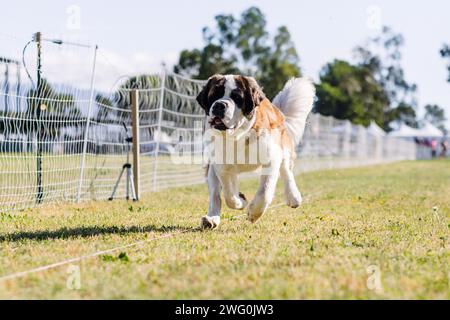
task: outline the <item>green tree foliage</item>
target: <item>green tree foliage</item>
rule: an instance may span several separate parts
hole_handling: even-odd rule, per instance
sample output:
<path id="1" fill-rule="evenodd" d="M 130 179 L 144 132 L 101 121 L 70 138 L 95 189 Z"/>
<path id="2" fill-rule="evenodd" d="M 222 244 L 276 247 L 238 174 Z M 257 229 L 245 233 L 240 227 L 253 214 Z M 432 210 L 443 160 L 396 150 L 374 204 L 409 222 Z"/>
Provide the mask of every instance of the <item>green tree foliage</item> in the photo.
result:
<path id="1" fill-rule="evenodd" d="M 254 76 L 264 88 L 267 95 L 271 98 L 281 89 L 286 81 L 291 77 L 300 75 L 299 58 L 288 29 L 284 26 L 278 28 L 275 35 L 271 37 L 266 29 L 266 20 L 264 15 L 257 7 L 252 7 L 244 11 L 238 19 L 232 15 L 219 15 L 215 17 L 215 28 L 204 27 L 203 32 L 204 47 L 199 49 L 183 50 L 180 54 L 178 63 L 174 67 L 174 72 L 198 79 L 205 79 L 216 73 L 229 74 L 244 74 Z"/>
<path id="2" fill-rule="evenodd" d="M 410 106 L 409 104 L 401 102 L 396 107 L 388 109 L 385 113 L 385 129 L 390 130 L 389 124 L 393 121 L 403 123 L 411 127 L 417 128 L 418 126 L 417 115 L 415 109 Z"/>
<path id="3" fill-rule="evenodd" d="M 446 118 L 444 109 L 434 104 L 433 105 L 429 104 L 425 106 L 425 111 L 424 120 L 431 123 L 432 124 L 438 128 L 446 135 L 447 131 L 445 125 Z"/>
<path id="4" fill-rule="evenodd" d="M 142 90 L 154 88 L 159 88 L 161 85 L 161 78 L 157 75 L 151 75 L 141 74 L 143 75 L 134 76 L 127 78 L 125 82 L 121 84 L 114 94 L 113 101 L 117 104 L 117 108 L 122 109 L 131 109 L 131 102 L 130 89 L 140 89 Z M 150 105 L 153 101 L 157 99 L 157 95 L 147 94 L 141 93 L 139 101 L 140 101 L 140 107 Z M 122 116 L 122 111 L 117 110 L 117 116 Z"/>
<path id="5" fill-rule="evenodd" d="M 394 32 L 391 28 L 385 26 L 379 35 L 369 40 L 366 48 L 360 47 L 355 48 L 355 52 L 359 65 L 368 67 L 373 73 L 374 77 L 381 86 L 388 98 L 388 102 L 383 111 L 385 116 L 382 125 L 388 132 L 391 128 L 389 123 L 396 122 L 402 122 L 413 127 L 418 127 L 418 122 L 416 116 L 416 111 L 417 105 L 416 94 L 417 88 L 416 84 L 410 83 L 405 79 L 404 71 L 401 65 L 401 50 L 404 44 L 404 39 L 402 35 Z"/>
<path id="6" fill-rule="evenodd" d="M 441 56 L 444 58 L 448 58 L 449 60 L 449 65 L 448 63 L 447 67 L 449 74 L 447 81 L 450 82 L 450 46 L 448 45 L 444 45 L 440 51 Z"/>
<path id="7" fill-rule="evenodd" d="M 82 116 L 80 109 L 77 107 L 71 94 L 57 92 L 46 79 L 42 79 L 40 90 L 34 89 L 30 89 L 27 94 L 27 98 L 28 108 L 27 113 L 37 116 L 37 109 L 40 108 L 40 116 L 42 120 L 48 119 L 52 120 L 51 125 L 44 126 L 42 129 L 48 136 L 58 137 L 61 133 L 61 129 L 71 126 L 76 126 L 79 124 L 73 120 L 80 120 Z M 27 122 L 23 130 L 28 132 L 37 130 L 37 122 Z M 63 121 L 72 120 L 69 124 Z M 52 121 L 54 120 L 62 120 L 60 121 Z"/>
<path id="8" fill-rule="evenodd" d="M 390 123 L 394 121 L 404 122 L 412 126 L 417 126 L 416 113 L 415 109 L 417 104 L 415 96 L 416 85 L 408 83 L 405 79 L 403 70 L 401 66 L 401 49 L 404 43 L 403 37 L 399 34 L 394 33 L 390 28 L 384 27 L 382 31 L 377 37 L 370 39 L 366 45 L 355 48 L 356 64 L 338 60 L 328 64 L 323 68 L 320 74 L 320 82 L 317 89 L 318 102 L 315 109 L 322 114 L 335 116 L 340 119 L 348 119 L 357 124 L 368 125 L 372 119 L 387 131 L 391 130 Z"/>
<path id="9" fill-rule="evenodd" d="M 300 76 L 299 59 L 295 46 L 291 39 L 290 33 L 286 27 L 282 26 L 278 30 L 274 38 L 274 45 L 273 50 L 260 59 L 258 63 L 260 73 L 256 73 L 256 76 L 264 88 L 267 95 L 272 98 L 281 90 L 286 81 L 292 77 L 296 77 Z"/>
<path id="10" fill-rule="evenodd" d="M 79 118 L 81 114 L 80 110 L 76 106 L 72 95 L 70 94 L 56 92 L 49 82 L 45 79 L 42 79 L 39 93 L 37 89 L 30 89 L 27 94 L 28 108 L 28 112 L 35 113 L 39 106 L 43 112 L 50 114 L 54 117 L 59 118 Z M 40 106 L 45 105 L 45 108 Z"/>
<path id="11" fill-rule="evenodd" d="M 113 106 L 113 102 L 108 98 L 104 96 L 101 94 L 97 94 L 95 97 L 95 101 L 98 109 L 95 118 L 97 122 L 105 122 L 109 120 L 110 114 L 111 109 L 109 107 Z"/>
<path id="12" fill-rule="evenodd" d="M 316 104 L 316 110 L 324 115 L 330 115 L 340 119 L 348 119 L 354 123 L 361 124 L 366 126 L 370 124 L 370 120 L 374 120 L 379 124 L 384 123 L 384 115 L 383 111 L 384 107 L 388 102 L 388 98 L 382 88 L 377 82 L 370 69 L 364 66 L 353 65 L 348 62 L 340 60 L 336 60 L 328 64 L 322 69 L 320 76 L 320 83 L 317 87 L 317 94 L 318 100 Z"/>

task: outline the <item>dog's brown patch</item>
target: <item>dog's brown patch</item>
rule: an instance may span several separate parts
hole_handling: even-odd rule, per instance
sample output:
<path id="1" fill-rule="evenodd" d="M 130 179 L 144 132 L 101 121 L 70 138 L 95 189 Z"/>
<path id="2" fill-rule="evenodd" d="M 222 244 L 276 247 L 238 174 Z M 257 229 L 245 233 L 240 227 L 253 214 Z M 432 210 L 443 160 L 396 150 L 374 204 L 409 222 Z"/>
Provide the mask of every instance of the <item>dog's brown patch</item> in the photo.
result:
<path id="1" fill-rule="evenodd" d="M 293 152 L 294 150 L 294 141 L 289 135 L 286 129 L 285 124 L 285 118 L 282 112 L 275 106 L 266 98 L 259 105 L 255 110 L 256 114 L 256 119 L 253 128 L 259 135 L 264 131 L 268 132 L 275 138 L 275 142 L 283 149 L 287 149 Z"/>
<path id="2" fill-rule="evenodd" d="M 212 75 L 208 80 L 206 84 L 197 96 L 196 99 L 200 106 L 204 109 L 206 114 L 209 115 L 209 110 L 213 102 L 222 97 L 224 93 L 224 88 L 225 80 L 224 76 L 220 75 Z"/>
<path id="3" fill-rule="evenodd" d="M 239 75 L 234 77 L 235 82 L 238 88 L 244 92 L 244 103 L 242 107 L 242 111 L 247 118 L 253 116 L 255 108 L 266 98 L 261 88 L 253 77 L 241 76 Z"/>

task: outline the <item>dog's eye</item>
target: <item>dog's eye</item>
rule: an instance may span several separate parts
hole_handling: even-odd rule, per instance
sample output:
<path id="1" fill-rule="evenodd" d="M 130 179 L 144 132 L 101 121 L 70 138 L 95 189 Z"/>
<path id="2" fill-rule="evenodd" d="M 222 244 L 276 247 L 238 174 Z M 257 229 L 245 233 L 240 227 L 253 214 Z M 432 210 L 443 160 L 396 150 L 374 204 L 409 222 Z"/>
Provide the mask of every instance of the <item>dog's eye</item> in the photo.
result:
<path id="1" fill-rule="evenodd" d="M 231 96 L 231 97 L 235 102 L 237 104 L 241 104 L 243 101 L 243 97 L 238 93 L 233 93 Z"/>
<path id="2" fill-rule="evenodd" d="M 208 98 L 211 103 L 219 99 L 223 96 L 224 92 L 224 87 L 222 86 L 216 86 L 215 89 L 209 91 Z"/>

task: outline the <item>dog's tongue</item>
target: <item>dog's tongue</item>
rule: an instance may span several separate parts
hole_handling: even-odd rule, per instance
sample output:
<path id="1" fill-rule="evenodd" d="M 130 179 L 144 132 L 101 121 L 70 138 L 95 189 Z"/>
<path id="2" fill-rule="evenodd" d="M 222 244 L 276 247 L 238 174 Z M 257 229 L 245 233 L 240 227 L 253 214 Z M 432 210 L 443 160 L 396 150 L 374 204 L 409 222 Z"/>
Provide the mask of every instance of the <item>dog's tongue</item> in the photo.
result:
<path id="1" fill-rule="evenodd" d="M 218 117 L 216 117 L 213 119 L 213 123 L 216 124 L 221 124 L 222 122 L 222 120 Z"/>

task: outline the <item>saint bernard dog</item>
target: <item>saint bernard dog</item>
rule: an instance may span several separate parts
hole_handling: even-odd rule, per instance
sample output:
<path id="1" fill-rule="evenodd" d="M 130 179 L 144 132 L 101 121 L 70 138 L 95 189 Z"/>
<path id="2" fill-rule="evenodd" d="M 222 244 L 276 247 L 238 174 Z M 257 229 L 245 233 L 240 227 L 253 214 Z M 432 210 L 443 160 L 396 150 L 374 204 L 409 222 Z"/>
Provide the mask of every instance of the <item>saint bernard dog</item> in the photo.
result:
<path id="1" fill-rule="evenodd" d="M 207 142 L 208 155 L 206 175 L 209 192 L 209 206 L 207 215 L 202 218 L 201 227 L 205 229 L 217 227 L 220 223 L 221 205 L 221 191 L 227 207 L 240 210 L 246 209 L 248 220 L 254 222 L 263 215 L 273 200 L 278 178 L 280 174 L 284 182 L 284 191 L 287 205 L 295 209 L 301 204 L 302 198 L 295 181 L 293 167 L 296 156 L 295 147 L 300 142 L 305 128 L 307 116 L 311 111 L 315 95 L 315 88 L 311 80 L 304 78 L 292 78 L 271 102 L 265 95 L 254 78 L 240 75 L 215 75 L 210 77 L 197 97 L 197 101 L 207 114 L 206 131 L 210 131 L 216 142 L 222 139 L 225 143 L 217 143 Z M 248 203 L 246 197 L 239 191 L 238 175 L 243 172 L 253 171 L 261 169 L 259 187 L 253 200 Z M 259 154 L 250 162 L 254 152 Z M 224 157 L 217 157 L 221 152 Z M 235 151 L 242 154 L 235 155 Z"/>

